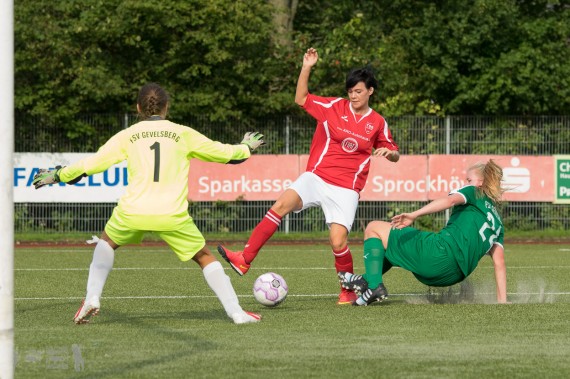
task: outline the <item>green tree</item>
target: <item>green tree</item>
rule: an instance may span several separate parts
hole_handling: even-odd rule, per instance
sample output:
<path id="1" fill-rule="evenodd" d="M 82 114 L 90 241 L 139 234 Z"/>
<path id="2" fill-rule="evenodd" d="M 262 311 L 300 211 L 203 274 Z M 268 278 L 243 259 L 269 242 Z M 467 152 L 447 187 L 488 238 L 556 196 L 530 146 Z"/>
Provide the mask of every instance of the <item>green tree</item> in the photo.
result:
<path id="1" fill-rule="evenodd" d="M 173 95 L 172 118 L 183 118 L 189 115 L 206 114 L 212 119 L 247 116 L 265 112 L 264 101 L 267 96 L 268 81 L 262 62 L 271 55 L 271 6 L 264 1 L 200 0 L 177 2 L 153 0 L 88 0 L 81 2 L 51 2 L 40 0 L 17 2 L 15 7 L 16 23 L 16 108 L 57 121 L 69 120 L 76 113 L 136 111 L 134 105 L 138 88 L 146 82 L 155 81 L 164 85 Z"/>
<path id="2" fill-rule="evenodd" d="M 398 79 L 395 86 L 389 88 L 388 105 L 394 105 L 407 113 L 425 113 L 428 106 L 447 114 L 568 114 L 570 110 L 570 51 L 567 38 L 570 34 L 570 9 L 565 2 L 534 1 L 530 2 L 511 0 L 500 1 L 486 0 L 469 1 L 401 1 L 389 2 L 391 8 L 405 6 L 408 11 L 412 7 L 415 13 L 406 12 L 406 20 L 398 26 L 398 19 L 389 19 L 395 23 L 391 27 L 386 53 L 398 59 L 385 61 L 383 76 L 392 75 Z"/>
<path id="3" fill-rule="evenodd" d="M 96 130 L 73 119 L 79 113 L 135 113 L 135 95 L 142 84 L 153 80 L 162 84 L 173 94 L 172 118 L 181 121 L 192 115 L 205 115 L 213 120 L 241 119 L 245 120 L 297 111 L 293 96 L 302 54 L 310 46 L 318 48 L 321 58 L 310 83 L 311 91 L 322 95 L 339 96 L 343 94 L 346 73 L 353 68 L 369 65 L 376 71 L 380 84 L 372 101 L 373 107 L 388 116 L 416 114 L 516 114 L 570 114 L 570 2 L 566 0 L 467 0 L 389 0 L 195 0 L 179 2 L 152 0 L 87 0 L 80 2 L 30 0 L 15 2 L 16 84 L 16 110 L 47 119 L 51 125 L 65 128 L 70 138 L 77 134 L 95 134 Z"/>
<path id="4" fill-rule="evenodd" d="M 310 90 L 320 95 L 327 96 L 339 96 L 345 93 L 344 83 L 348 72 L 352 69 L 368 65 L 375 69 L 379 68 L 383 45 L 382 36 L 374 22 L 374 15 L 380 10 L 375 1 L 329 0 L 331 1 L 305 1 L 300 4 L 295 19 L 294 28 L 296 32 L 296 42 L 299 54 L 296 60 L 300 68 L 302 55 L 308 47 L 315 47 L 319 53 L 319 60 L 310 81 Z"/>
<path id="5" fill-rule="evenodd" d="M 369 64 L 376 69 L 381 85 L 372 105 L 384 115 L 431 114 L 570 114 L 570 50 L 568 44 L 570 33 L 570 7 L 568 1 L 471 0 L 467 1 L 373 0 L 308 0 L 300 3 L 295 20 L 297 42 L 302 45 L 313 45 L 322 52 L 323 59 L 314 75 L 317 88 L 325 93 L 338 95 L 346 72 L 352 67 Z"/>

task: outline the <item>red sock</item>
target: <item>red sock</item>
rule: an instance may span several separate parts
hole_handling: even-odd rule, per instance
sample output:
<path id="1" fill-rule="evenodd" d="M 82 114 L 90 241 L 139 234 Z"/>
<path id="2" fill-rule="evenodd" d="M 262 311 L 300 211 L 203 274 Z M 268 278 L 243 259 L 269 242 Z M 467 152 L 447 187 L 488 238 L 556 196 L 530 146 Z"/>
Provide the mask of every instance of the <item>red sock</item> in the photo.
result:
<path id="1" fill-rule="evenodd" d="M 333 254 L 335 258 L 335 267 L 337 272 L 346 272 L 353 273 L 353 260 L 351 252 L 348 246 L 338 251 L 333 250 Z"/>
<path id="2" fill-rule="evenodd" d="M 261 248 L 277 230 L 281 222 L 282 217 L 270 209 L 254 229 L 243 251 L 245 261 L 249 264 L 253 261 Z"/>

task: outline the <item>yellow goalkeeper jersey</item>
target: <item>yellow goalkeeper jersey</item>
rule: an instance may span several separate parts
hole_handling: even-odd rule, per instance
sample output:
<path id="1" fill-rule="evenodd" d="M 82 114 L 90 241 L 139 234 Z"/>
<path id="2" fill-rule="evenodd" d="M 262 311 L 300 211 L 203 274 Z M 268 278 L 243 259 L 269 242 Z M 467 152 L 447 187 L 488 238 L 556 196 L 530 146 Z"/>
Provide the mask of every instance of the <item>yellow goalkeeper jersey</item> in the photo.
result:
<path id="1" fill-rule="evenodd" d="M 104 171 L 114 164 L 127 160 L 128 184 L 125 194 L 120 198 L 116 209 L 128 224 L 141 228 L 147 228 L 151 230 L 168 230 L 172 225 L 164 225 L 164 229 L 156 227 L 157 223 L 172 224 L 174 216 L 179 222 L 188 218 L 188 178 L 191 158 L 195 158 L 208 162 L 228 163 L 230 161 L 241 161 L 250 157 L 249 148 L 243 144 L 237 145 L 224 144 L 210 139 L 193 129 L 167 120 L 158 119 L 139 122 L 113 136 L 93 155 L 60 170 L 60 180 L 64 182 L 70 181 L 83 174 L 90 175 Z"/>

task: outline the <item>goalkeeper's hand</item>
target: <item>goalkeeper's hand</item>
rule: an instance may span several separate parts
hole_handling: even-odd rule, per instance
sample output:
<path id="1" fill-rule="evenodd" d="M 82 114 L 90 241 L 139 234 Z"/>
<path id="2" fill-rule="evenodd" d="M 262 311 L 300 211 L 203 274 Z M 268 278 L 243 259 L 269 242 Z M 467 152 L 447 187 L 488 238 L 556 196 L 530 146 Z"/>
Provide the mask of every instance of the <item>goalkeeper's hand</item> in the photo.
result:
<path id="1" fill-rule="evenodd" d="M 59 183 L 60 181 L 59 173 L 63 167 L 59 165 L 52 169 L 40 169 L 36 175 L 35 174 L 32 183 L 36 190 L 46 185 L 49 185 Z"/>
<path id="2" fill-rule="evenodd" d="M 243 141 L 242 139 L 241 144 L 245 144 L 251 150 L 249 151 L 253 151 L 260 146 L 265 144 L 265 143 L 264 139 L 263 141 L 264 135 L 258 132 L 247 132 L 244 136 Z"/>

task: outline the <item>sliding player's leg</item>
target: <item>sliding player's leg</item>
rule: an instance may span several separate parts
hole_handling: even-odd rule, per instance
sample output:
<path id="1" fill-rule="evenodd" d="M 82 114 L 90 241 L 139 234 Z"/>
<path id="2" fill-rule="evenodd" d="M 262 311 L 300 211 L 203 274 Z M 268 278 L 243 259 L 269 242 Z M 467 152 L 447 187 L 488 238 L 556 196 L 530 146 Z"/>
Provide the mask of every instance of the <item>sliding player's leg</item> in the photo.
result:
<path id="1" fill-rule="evenodd" d="M 381 221 L 373 221 L 367 225 L 365 232 L 364 251 L 364 259 L 365 273 L 362 277 L 367 284 L 368 288 L 364 289 L 364 285 L 360 283 L 360 287 L 361 296 L 356 300 L 355 305 L 365 305 L 384 300 L 388 297 L 388 293 L 383 283 L 383 278 L 385 258 L 387 243 L 391 229 L 390 223 Z M 349 278 L 349 281 L 359 282 L 358 278 Z"/>

